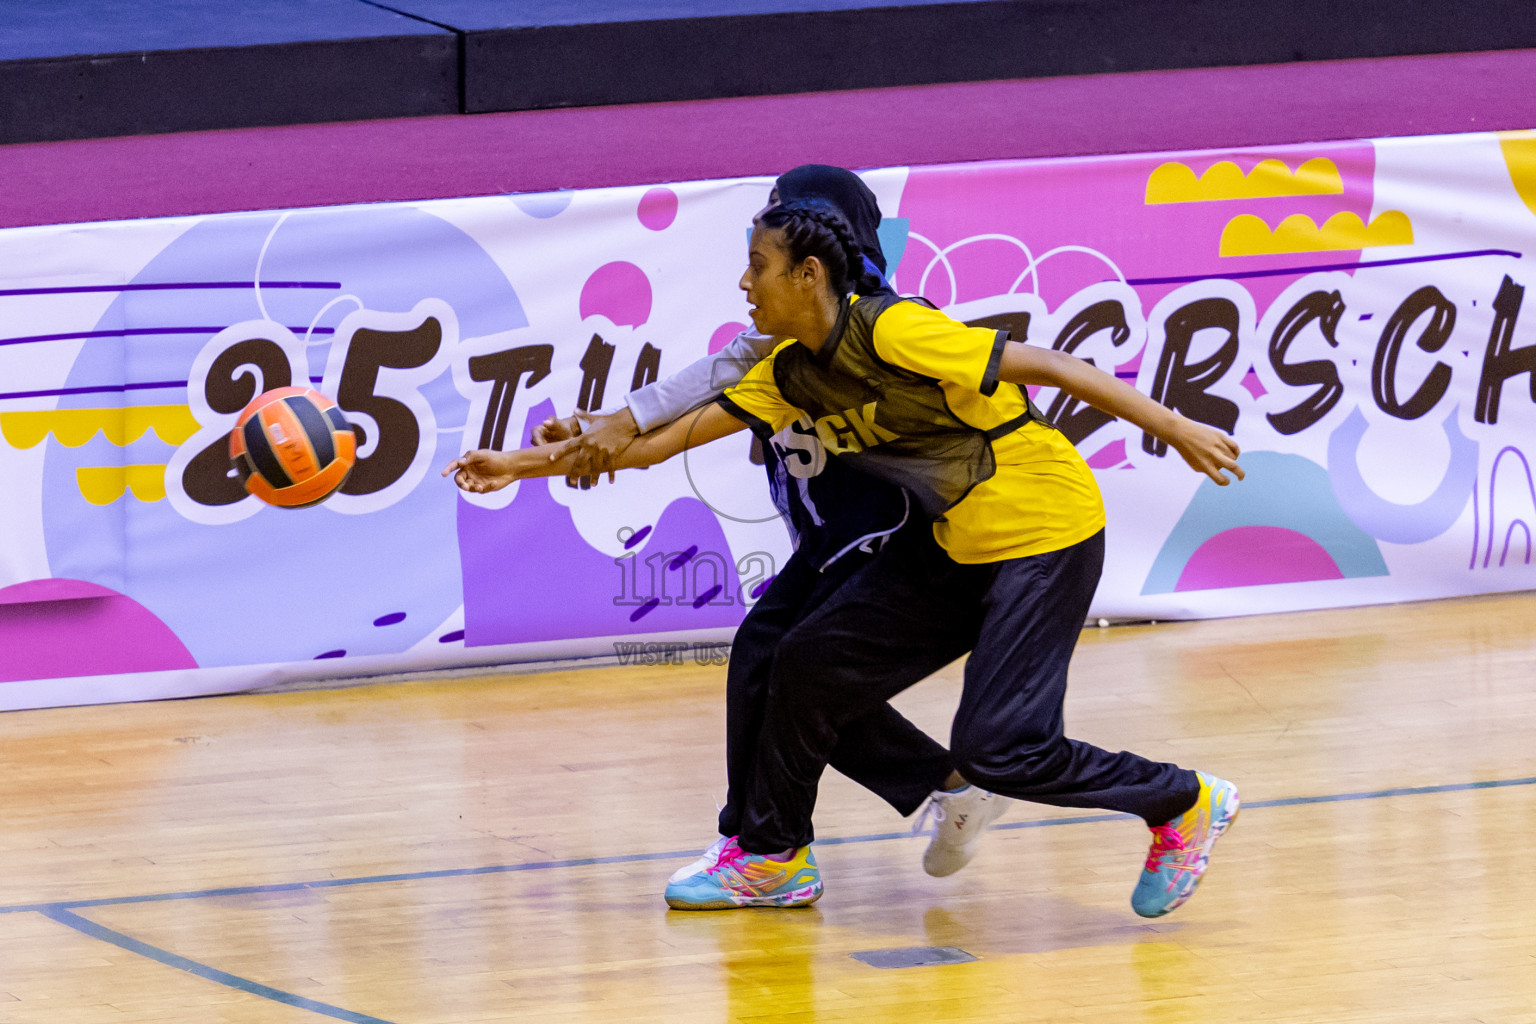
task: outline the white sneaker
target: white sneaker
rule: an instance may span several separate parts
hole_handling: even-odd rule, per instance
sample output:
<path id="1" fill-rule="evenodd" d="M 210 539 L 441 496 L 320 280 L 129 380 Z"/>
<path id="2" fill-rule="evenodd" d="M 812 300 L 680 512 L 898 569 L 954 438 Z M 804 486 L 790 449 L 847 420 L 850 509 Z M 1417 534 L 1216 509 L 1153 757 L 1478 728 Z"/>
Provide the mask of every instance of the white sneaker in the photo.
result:
<path id="1" fill-rule="evenodd" d="M 1010 801 L 1006 798 L 971 785 L 957 791 L 934 791 L 914 824 L 913 833 L 923 831 L 931 820 L 933 824 L 932 838 L 923 856 L 923 869 L 931 876 L 940 877 L 956 873 L 974 857 L 981 835 L 988 826 L 1001 815 Z"/>
<path id="2" fill-rule="evenodd" d="M 728 841 L 729 837 L 720 837 L 712 844 L 695 860 L 674 872 L 668 880 L 669 884 L 680 882 L 715 865 L 724 846 Z"/>

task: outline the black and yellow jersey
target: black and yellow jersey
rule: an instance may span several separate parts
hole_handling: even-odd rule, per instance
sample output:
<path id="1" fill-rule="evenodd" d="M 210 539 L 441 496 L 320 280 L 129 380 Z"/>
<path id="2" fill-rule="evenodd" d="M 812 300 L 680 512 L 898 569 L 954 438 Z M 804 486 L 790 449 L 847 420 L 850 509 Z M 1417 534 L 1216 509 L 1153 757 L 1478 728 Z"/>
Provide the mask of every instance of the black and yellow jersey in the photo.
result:
<path id="1" fill-rule="evenodd" d="M 960 563 L 983 563 L 1056 551 L 1091 537 L 1106 525 L 1102 500 L 1090 469 L 1068 440 L 1038 414 L 1021 388 L 997 380 L 1006 332 L 969 327 L 922 303 L 883 293 L 845 301 L 829 340 L 816 352 L 793 340 L 779 345 L 719 399 L 721 406 L 756 429 L 778 432 L 793 422 L 809 420 L 826 451 L 841 456 L 858 469 L 906 488 L 934 521 L 935 539 Z"/>

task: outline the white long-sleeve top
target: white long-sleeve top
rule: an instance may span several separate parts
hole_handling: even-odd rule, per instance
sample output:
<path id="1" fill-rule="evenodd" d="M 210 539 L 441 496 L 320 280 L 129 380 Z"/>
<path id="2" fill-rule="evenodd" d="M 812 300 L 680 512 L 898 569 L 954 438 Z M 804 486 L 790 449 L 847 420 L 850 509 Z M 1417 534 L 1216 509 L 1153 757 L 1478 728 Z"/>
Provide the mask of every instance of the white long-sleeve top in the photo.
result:
<path id="1" fill-rule="evenodd" d="M 671 375 L 629 393 L 625 399 L 640 432 L 644 433 L 670 422 L 682 415 L 719 397 L 725 389 L 740 381 L 747 371 L 773 349 L 777 339 L 749 329 L 739 334 L 721 350 L 698 360 Z"/>

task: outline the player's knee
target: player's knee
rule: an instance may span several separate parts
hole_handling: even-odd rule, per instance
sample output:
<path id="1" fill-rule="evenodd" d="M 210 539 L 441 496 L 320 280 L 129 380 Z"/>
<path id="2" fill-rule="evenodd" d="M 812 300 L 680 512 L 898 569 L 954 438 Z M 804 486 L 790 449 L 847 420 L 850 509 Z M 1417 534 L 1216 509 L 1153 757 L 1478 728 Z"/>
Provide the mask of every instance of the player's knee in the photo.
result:
<path id="1" fill-rule="evenodd" d="M 823 674 L 817 671 L 818 662 L 824 661 L 823 644 L 792 629 L 778 641 L 773 653 L 773 673 L 776 687 L 790 690 L 809 684 Z"/>
<path id="2" fill-rule="evenodd" d="M 1065 741 L 1056 736 L 1024 737 L 955 736 L 953 740 L 951 753 L 957 771 L 970 782 L 983 788 L 993 788 L 993 784 L 1019 786 L 1047 781 L 1060 775 L 1070 762 L 1070 751 Z"/>

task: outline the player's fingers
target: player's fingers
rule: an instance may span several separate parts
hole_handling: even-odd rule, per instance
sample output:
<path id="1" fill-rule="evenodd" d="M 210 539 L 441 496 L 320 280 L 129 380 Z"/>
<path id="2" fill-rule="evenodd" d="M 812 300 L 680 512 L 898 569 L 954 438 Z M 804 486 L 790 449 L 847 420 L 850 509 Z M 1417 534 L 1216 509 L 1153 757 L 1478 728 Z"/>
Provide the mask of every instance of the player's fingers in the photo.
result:
<path id="1" fill-rule="evenodd" d="M 583 437 L 572 449 L 570 458 L 569 469 L 573 475 L 582 476 L 591 475 L 594 471 L 594 449 L 586 443 Z"/>
<path id="2" fill-rule="evenodd" d="M 547 444 L 568 440 L 579 433 L 579 429 L 573 429 L 574 421 L 557 417 L 548 417 L 533 434 L 535 444 Z"/>
<path id="3" fill-rule="evenodd" d="M 1207 474 L 1221 486 L 1228 486 L 1232 481 L 1224 473 L 1231 473 L 1233 478 L 1240 480 L 1244 479 L 1244 472 L 1235 460 L 1222 457 L 1218 457 L 1213 465 L 1206 469 Z"/>
<path id="4" fill-rule="evenodd" d="M 575 451 L 579 451 L 583 441 L 578 435 L 560 443 L 548 456 L 550 462 L 557 461 Z"/>
<path id="5" fill-rule="evenodd" d="M 442 476 L 447 477 L 451 474 L 453 474 L 460 470 L 466 465 L 464 457 L 459 457 L 450 462 L 446 468 L 442 471 Z"/>
<path id="6" fill-rule="evenodd" d="M 590 444 L 585 450 L 587 469 L 590 474 L 599 475 L 612 472 L 615 468 L 613 454 L 610 450 Z"/>

